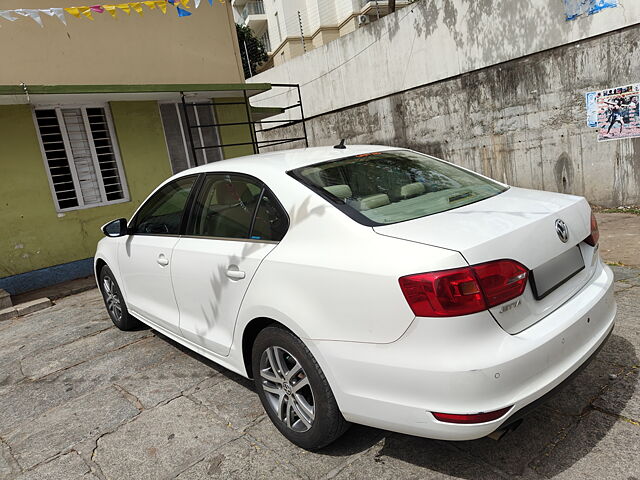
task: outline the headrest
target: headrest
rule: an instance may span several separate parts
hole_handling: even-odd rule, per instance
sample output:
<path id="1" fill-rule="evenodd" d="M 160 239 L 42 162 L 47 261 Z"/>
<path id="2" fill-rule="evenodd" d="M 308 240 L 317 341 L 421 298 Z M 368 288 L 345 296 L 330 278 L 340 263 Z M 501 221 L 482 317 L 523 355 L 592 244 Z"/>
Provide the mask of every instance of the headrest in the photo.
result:
<path id="1" fill-rule="evenodd" d="M 241 201 L 244 203 L 249 203 L 253 198 L 253 196 L 247 187 L 247 183 L 240 181 L 221 180 L 214 184 L 216 204 L 221 205 L 233 205 L 237 204 Z"/>
<path id="2" fill-rule="evenodd" d="M 393 190 L 394 197 L 405 199 L 414 197 L 425 193 L 426 189 L 425 185 L 420 182 L 417 182 L 405 185 Z"/>
<path id="3" fill-rule="evenodd" d="M 352 197 L 352 190 L 348 185 L 344 184 L 337 185 L 333 185 L 324 187 L 324 189 L 338 198 L 343 199 Z"/>
<path id="4" fill-rule="evenodd" d="M 368 210 L 390 204 L 389 198 L 387 194 L 376 194 L 364 197 L 350 203 L 353 207 L 360 211 Z"/>

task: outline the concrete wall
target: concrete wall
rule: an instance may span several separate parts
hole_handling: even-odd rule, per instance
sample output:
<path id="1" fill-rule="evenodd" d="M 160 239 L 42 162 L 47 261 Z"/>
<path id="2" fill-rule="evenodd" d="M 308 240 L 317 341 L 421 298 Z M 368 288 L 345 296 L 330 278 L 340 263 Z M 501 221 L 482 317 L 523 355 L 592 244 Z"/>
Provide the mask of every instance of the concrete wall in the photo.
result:
<path id="1" fill-rule="evenodd" d="M 0 160 L 2 164 L 2 173 L 0 177 L 0 223 L 2 230 L 0 237 L 0 278 L 88 258 L 94 255 L 97 241 L 103 236 L 99 227 L 111 219 L 129 217 L 147 195 L 162 181 L 171 175 L 171 171 L 157 102 L 112 102 L 110 106 L 130 196 L 129 202 L 62 213 L 57 213 L 48 181 L 30 105 L 0 106 Z"/>
<path id="2" fill-rule="evenodd" d="M 206 1 L 188 17 L 178 18 L 174 7 L 169 5 L 164 16 L 158 9 L 151 11 L 143 5 L 144 17 L 132 11 L 130 15 L 118 9 L 116 20 L 107 13 L 93 14 L 94 22 L 83 17 L 79 19 L 67 15 L 67 27 L 57 19 L 42 14 L 44 29 L 30 19 L 21 17 L 12 23 L 0 18 L 3 46 L 0 85 L 16 85 L 23 82 L 28 85 L 133 84 L 242 83 L 244 78 L 237 48 L 237 40 L 230 4 L 215 1 L 211 7 Z M 0 9 L 66 7 L 83 4 L 72 0 L 0 0 Z"/>
<path id="3" fill-rule="evenodd" d="M 619 0 L 620 6 L 572 21 L 565 21 L 564 1 L 560 0 L 420 0 L 415 3 L 368 25 L 359 28 L 353 33 L 251 78 L 249 82 L 286 83 L 300 83 L 306 114 L 313 116 L 438 81 L 615 30 L 640 22 L 640 0 Z M 295 102 L 294 92 L 285 103 L 280 92 L 268 92 L 251 101 L 258 106 L 290 104 Z"/>
<path id="4" fill-rule="evenodd" d="M 325 51 L 326 64 L 337 63 L 336 55 L 346 58 L 355 53 L 338 50 L 362 43 L 359 37 L 370 37 L 371 33 L 363 29 L 281 67 L 282 77 L 274 77 L 273 70 L 258 76 L 260 80 L 301 82 L 305 112 L 313 116 L 307 124 L 311 145 L 334 145 L 341 137 L 352 143 L 373 143 L 405 146 L 435 155 L 514 185 L 584 195 L 593 203 L 608 206 L 640 204 L 640 138 L 597 143 L 597 131 L 586 126 L 584 92 L 640 82 L 640 26 L 623 26 L 640 20 L 640 2 L 622 2 L 622 6 L 565 23 L 562 8 L 550 8 L 556 17 L 552 25 L 549 15 L 540 9 L 542 3 L 563 5 L 559 2 L 526 1 L 531 10 L 528 14 L 508 8 L 501 13 L 515 21 L 537 13 L 542 22 L 518 26 L 501 23 L 491 9 L 482 7 L 493 2 L 444 1 L 442 9 L 433 11 L 439 22 L 429 27 L 433 33 L 425 32 L 428 22 L 421 23 L 422 32 L 414 34 L 413 51 L 437 48 L 424 43 L 424 36 L 443 49 L 441 54 L 407 55 L 412 44 L 395 44 L 399 55 L 414 59 L 401 69 L 394 59 L 380 60 L 395 40 L 383 37 L 351 62 L 328 70 L 321 80 L 305 84 L 305 79 L 322 74 L 326 68 L 319 64 L 312 73 L 308 58 L 320 61 L 319 51 Z M 453 25 L 472 27 L 474 18 L 484 36 L 472 41 L 467 29 L 459 38 L 460 50 L 448 43 L 458 35 Z M 379 32 L 401 20 L 406 8 L 372 29 Z M 413 8 L 413 16 L 425 14 L 436 2 L 421 0 Z M 456 4 L 475 16 L 453 21 Z M 272 131 L 270 137 L 298 136 L 301 131 L 292 132 Z M 465 61 L 458 56 L 466 49 L 477 50 L 473 57 Z M 602 35 L 595 35 L 613 25 L 621 28 Z M 418 81 L 419 72 L 426 84 L 405 89 Z M 393 35 L 409 38 L 401 27 Z M 409 22 L 405 30 L 412 33 L 416 24 Z M 485 22 L 492 18 L 496 21 L 491 30 Z M 506 57 L 511 47 L 513 58 L 497 63 Z M 355 64 L 362 65 L 363 71 L 355 72 Z M 545 44 L 551 47 L 537 53 Z M 306 70 L 295 70 L 304 63 Z"/>

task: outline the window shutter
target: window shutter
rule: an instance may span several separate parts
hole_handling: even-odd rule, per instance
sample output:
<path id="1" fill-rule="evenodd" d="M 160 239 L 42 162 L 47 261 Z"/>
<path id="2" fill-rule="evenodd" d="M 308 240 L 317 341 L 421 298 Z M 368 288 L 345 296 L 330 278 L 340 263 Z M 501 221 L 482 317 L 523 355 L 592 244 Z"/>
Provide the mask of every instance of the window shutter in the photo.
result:
<path id="1" fill-rule="evenodd" d="M 121 178 L 111 139 L 112 135 L 110 129 L 109 123 L 106 116 L 105 108 L 86 108 L 87 117 L 90 128 L 99 167 L 101 174 L 107 201 L 112 201 L 124 198 L 124 192 Z"/>
<path id="2" fill-rule="evenodd" d="M 34 112 L 40 135 L 44 157 L 48 168 L 54 193 L 60 210 L 100 205 L 124 199 L 126 196 L 121 169 L 112 140 L 112 129 L 105 107 L 77 107 L 73 108 L 60 108 L 38 109 Z"/>
<path id="3" fill-rule="evenodd" d="M 36 110 L 36 118 L 39 130 L 46 162 L 50 173 L 54 192 L 60 209 L 77 207 L 79 204 L 74 183 L 74 178 L 70 167 L 65 145 L 65 141 L 61 130 L 59 120 L 55 109 Z"/>
<path id="4" fill-rule="evenodd" d="M 83 113 L 80 108 L 74 108 L 72 109 L 62 109 L 62 114 L 72 156 L 80 186 L 81 194 L 85 205 L 93 205 L 101 203 L 101 193 L 94 165 L 91 148 L 85 127 Z"/>

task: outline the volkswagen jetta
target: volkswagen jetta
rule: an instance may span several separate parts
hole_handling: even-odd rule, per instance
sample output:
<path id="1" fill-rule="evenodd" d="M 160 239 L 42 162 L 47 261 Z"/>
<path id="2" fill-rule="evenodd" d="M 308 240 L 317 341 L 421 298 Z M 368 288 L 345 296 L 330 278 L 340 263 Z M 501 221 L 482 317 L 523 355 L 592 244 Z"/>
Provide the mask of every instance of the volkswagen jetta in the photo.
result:
<path id="1" fill-rule="evenodd" d="M 566 380 L 592 357 L 612 330 L 616 309 L 612 291 L 613 273 L 598 257 L 598 227 L 588 204 L 582 197 L 511 187 L 449 163 L 410 150 L 387 147 L 342 145 L 263 154 L 218 162 L 181 172 L 160 185 L 127 221 L 121 218 L 105 225 L 95 258 L 95 271 L 111 320 L 125 331 L 141 322 L 234 372 L 253 379 L 266 412 L 282 434 L 302 448 L 318 449 L 339 437 L 351 422 L 437 439 L 462 440 L 478 438 L 504 428 Z"/>

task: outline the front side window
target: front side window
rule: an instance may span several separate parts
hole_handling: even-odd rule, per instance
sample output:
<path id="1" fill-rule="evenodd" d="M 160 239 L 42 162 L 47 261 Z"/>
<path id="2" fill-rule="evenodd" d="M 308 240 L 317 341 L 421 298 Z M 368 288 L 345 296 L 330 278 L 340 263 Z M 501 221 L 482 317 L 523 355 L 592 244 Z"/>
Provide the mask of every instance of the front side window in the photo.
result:
<path id="1" fill-rule="evenodd" d="M 368 225 L 382 225 L 400 222 L 446 211 L 485 199 L 505 191 L 507 187 L 475 174 L 429 156 L 405 150 L 394 150 L 360 155 L 300 168 L 289 173 L 295 178 L 332 200 L 340 209 L 359 222 Z"/>
<path id="2" fill-rule="evenodd" d="M 85 208 L 120 202 L 128 200 L 124 174 L 118 154 L 113 130 L 107 109 L 103 107 L 75 107 L 73 108 L 39 108 L 35 110 L 35 117 L 44 157 L 57 207 L 60 211 Z"/>
<path id="3" fill-rule="evenodd" d="M 132 233 L 136 234 L 159 235 L 178 235 L 180 232 L 180 227 L 189 195 L 197 177 L 195 176 L 190 176 L 175 180 L 165 185 L 152 196 L 140 209 L 133 220 Z"/>
<path id="4" fill-rule="evenodd" d="M 244 239 L 279 241 L 286 232 L 288 225 L 287 217 L 271 193 L 260 181 L 242 175 L 224 174 L 211 174 L 206 176 L 195 202 L 187 228 L 186 234 L 191 236 Z"/>

